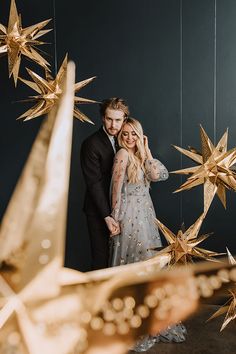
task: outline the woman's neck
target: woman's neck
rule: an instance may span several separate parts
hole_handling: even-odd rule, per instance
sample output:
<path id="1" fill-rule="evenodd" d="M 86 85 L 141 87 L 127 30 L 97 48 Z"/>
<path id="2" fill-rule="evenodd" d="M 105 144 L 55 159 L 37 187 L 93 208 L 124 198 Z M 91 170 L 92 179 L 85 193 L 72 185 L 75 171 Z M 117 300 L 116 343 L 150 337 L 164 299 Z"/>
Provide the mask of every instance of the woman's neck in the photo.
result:
<path id="1" fill-rule="evenodd" d="M 129 149 L 128 147 L 129 154 L 130 153 L 134 155 L 136 151 L 136 147 L 132 148 Z"/>

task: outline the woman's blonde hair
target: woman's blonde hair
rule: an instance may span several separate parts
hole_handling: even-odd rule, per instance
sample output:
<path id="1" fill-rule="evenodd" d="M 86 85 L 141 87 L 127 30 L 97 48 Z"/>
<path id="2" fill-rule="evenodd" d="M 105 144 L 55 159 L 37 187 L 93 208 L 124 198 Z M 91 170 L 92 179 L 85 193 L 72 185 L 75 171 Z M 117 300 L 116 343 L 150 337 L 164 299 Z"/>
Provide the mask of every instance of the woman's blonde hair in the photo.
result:
<path id="1" fill-rule="evenodd" d="M 128 182 L 131 183 L 136 183 L 140 182 L 139 173 L 142 169 L 145 175 L 145 169 L 144 165 L 146 158 L 146 153 L 144 145 L 143 134 L 143 130 L 141 125 L 139 121 L 133 118 L 128 117 L 130 118 L 125 119 L 120 131 L 118 135 L 118 142 L 119 146 L 127 150 L 128 154 L 129 154 L 128 159 L 128 165 L 127 170 Z M 133 153 L 129 150 L 124 141 L 122 138 L 122 134 L 124 127 L 127 124 L 131 126 L 131 127 L 135 132 L 138 138 L 136 142 L 136 149 L 135 153 Z"/>

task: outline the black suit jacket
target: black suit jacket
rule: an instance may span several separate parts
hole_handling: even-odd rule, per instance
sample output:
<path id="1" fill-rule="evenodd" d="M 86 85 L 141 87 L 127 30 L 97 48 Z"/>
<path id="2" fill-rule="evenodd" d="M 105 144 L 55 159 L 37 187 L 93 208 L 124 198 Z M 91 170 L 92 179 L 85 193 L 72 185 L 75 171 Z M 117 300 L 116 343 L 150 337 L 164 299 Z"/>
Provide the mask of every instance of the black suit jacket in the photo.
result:
<path id="1" fill-rule="evenodd" d="M 111 213 L 109 193 L 114 155 L 114 151 L 110 141 L 107 135 L 102 126 L 100 129 L 90 136 L 82 143 L 81 150 L 81 165 L 86 185 L 86 191 L 84 205 L 84 212 L 89 215 L 98 215 L 104 218 Z"/>

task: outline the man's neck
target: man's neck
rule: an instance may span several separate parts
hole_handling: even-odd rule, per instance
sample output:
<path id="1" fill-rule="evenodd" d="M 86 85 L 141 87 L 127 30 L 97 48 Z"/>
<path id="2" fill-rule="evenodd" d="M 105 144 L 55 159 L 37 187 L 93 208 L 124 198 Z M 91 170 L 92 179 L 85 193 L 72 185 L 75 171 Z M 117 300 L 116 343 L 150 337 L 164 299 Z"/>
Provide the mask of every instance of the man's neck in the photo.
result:
<path id="1" fill-rule="evenodd" d="M 104 125 L 103 124 L 103 129 L 105 133 L 106 133 L 108 137 L 112 138 L 116 138 L 116 136 L 112 135 L 109 134 L 106 129 Z"/>

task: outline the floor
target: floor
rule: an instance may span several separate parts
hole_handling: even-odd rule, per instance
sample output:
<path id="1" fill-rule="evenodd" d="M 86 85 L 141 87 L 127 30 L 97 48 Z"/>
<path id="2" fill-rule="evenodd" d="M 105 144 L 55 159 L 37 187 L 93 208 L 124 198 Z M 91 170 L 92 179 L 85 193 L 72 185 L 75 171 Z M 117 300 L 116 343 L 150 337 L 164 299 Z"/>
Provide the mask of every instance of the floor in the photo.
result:
<path id="1" fill-rule="evenodd" d="M 220 307 L 216 305 L 205 305 L 207 304 L 201 306 L 196 315 L 184 322 L 188 332 L 187 339 L 184 343 L 159 343 L 155 345 L 147 351 L 142 353 L 153 354 L 236 354 L 236 321 L 232 322 L 220 333 L 220 329 L 224 319 L 224 315 L 217 318 L 206 323 L 206 320 Z M 135 354 L 136 352 L 130 350 L 129 354 Z"/>

